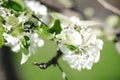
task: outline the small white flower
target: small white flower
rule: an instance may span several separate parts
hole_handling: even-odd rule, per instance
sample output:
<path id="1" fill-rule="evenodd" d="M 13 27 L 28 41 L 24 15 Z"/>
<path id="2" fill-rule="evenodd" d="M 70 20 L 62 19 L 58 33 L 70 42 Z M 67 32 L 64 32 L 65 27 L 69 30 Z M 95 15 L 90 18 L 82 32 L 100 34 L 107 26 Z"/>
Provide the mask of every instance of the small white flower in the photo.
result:
<path id="1" fill-rule="evenodd" d="M 30 36 L 30 41 L 29 52 L 32 53 L 36 53 L 38 47 L 42 47 L 44 44 L 43 38 L 42 40 L 37 33 L 32 33 Z"/>
<path id="2" fill-rule="evenodd" d="M 5 20 L 7 16 L 12 16 L 15 15 L 10 13 L 12 12 L 8 9 L 4 8 L 0 6 L 0 14 Z"/>
<path id="3" fill-rule="evenodd" d="M 12 27 L 12 26 L 7 23 L 4 23 L 6 24 L 2 26 L 8 31 L 10 31 Z"/>
<path id="4" fill-rule="evenodd" d="M 31 0 L 25 0 L 25 3 L 27 6 L 28 7 L 36 14 L 45 15 L 47 15 L 47 8 L 43 5 L 38 2 L 39 1 Z"/>
<path id="5" fill-rule="evenodd" d="M 7 13 L 6 13 L 4 8 L 0 7 L 0 14 L 2 17 L 6 17 Z"/>
<path id="6" fill-rule="evenodd" d="M 24 23 L 26 21 L 26 17 L 24 11 L 23 14 L 22 12 L 18 18 L 19 22 L 20 23 Z"/>
<path id="7" fill-rule="evenodd" d="M 5 44 L 12 47 L 12 49 L 14 52 L 18 52 L 20 49 L 20 43 L 19 38 L 16 38 L 11 35 L 7 34 L 8 33 L 3 33 L 3 36 L 4 38 L 7 42 Z"/>

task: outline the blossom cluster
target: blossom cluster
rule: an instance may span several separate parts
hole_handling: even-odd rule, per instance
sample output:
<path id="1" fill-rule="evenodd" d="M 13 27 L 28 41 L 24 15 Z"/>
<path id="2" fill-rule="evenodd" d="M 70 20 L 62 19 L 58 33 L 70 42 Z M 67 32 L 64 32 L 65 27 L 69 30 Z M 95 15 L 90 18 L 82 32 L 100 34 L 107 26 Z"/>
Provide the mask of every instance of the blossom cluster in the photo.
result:
<path id="1" fill-rule="evenodd" d="M 21 64 L 25 63 L 32 53 L 36 53 L 37 49 L 37 47 L 42 47 L 44 44 L 44 40 L 40 38 L 41 37 L 37 34 L 39 33 L 33 32 L 35 31 L 31 32 L 24 31 L 27 27 L 25 26 L 28 26 L 29 29 L 30 25 L 29 24 L 25 25 L 26 22 L 28 22 L 27 19 L 27 15 L 25 15 L 25 12 L 18 12 L 19 14 L 19 16 L 16 16 L 15 13 L 10 12 L 13 10 L 11 10 L 6 8 L 2 6 L 1 5 L 0 7 L 0 17 L 5 19 L 3 20 L 6 22 L 2 23 L 4 22 L 0 22 L 1 24 L 2 29 L 5 29 L 3 30 L 4 32 L 2 33 L 2 37 L 3 37 L 5 41 L 4 45 L 9 46 L 10 46 L 13 52 L 21 52 L 22 54 Z M 44 11 L 42 10 L 41 9 L 37 12 L 41 15 L 45 14 L 40 12 Z M 33 1 L 31 2 L 32 1 L 29 1 L 33 4 L 35 2 Z M 40 4 L 38 3 L 39 5 L 37 6 L 40 6 Z M 45 15 L 47 12 L 46 10 Z M 43 6 L 43 7 L 47 8 L 44 6 Z M 2 5 L 2 3 L 0 4 Z M 27 40 L 28 38 L 28 42 Z"/>
<path id="2" fill-rule="evenodd" d="M 102 40 L 96 38 L 96 35 L 92 34 L 92 29 L 87 26 L 82 26 L 85 24 L 80 22 L 83 22 L 81 21 L 76 17 L 71 17 L 71 25 L 65 25 L 63 24 L 64 27 L 60 34 L 56 35 L 56 38 L 59 43 L 59 45 L 58 45 L 61 51 L 64 53 L 63 60 L 67 61 L 71 67 L 72 68 L 76 69 L 80 71 L 82 69 L 88 69 L 88 70 L 92 68 L 93 63 L 97 63 L 99 61 L 100 55 L 100 50 L 102 50 L 103 42 Z"/>
<path id="3" fill-rule="evenodd" d="M 71 68 L 72 68 L 76 69 L 80 71 L 82 69 L 91 69 L 93 64 L 98 62 L 100 57 L 100 50 L 102 50 L 103 42 L 103 41 L 97 38 L 95 34 L 93 34 L 92 29 L 89 24 L 87 24 L 83 21 L 79 20 L 79 18 L 75 17 L 67 18 L 68 20 L 68 22 L 63 21 L 58 18 L 57 19 L 51 16 L 52 18 L 51 20 L 52 24 L 47 23 L 43 23 L 50 17 L 46 18 L 46 16 L 50 16 L 50 14 L 48 14 L 47 9 L 45 6 L 36 1 L 32 0 L 25 0 L 24 2 L 26 5 L 24 10 L 17 11 L 19 10 L 15 8 L 9 9 L 1 5 L 3 4 L 1 2 L 0 6 L 0 18 L 2 18 L 2 20 L 0 22 L 0 28 L 2 32 L 0 35 L 3 39 L 1 39 L 0 40 L 2 40 L 3 44 L 11 47 L 12 51 L 16 52 L 20 52 L 22 53 L 22 57 L 21 64 L 25 63 L 31 55 L 32 53 L 36 53 L 38 47 L 42 47 L 44 44 L 44 39 L 48 39 L 54 41 L 55 41 L 58 46 L 58 48 L 63 54 L 63 60 L 67 61 Z"/>

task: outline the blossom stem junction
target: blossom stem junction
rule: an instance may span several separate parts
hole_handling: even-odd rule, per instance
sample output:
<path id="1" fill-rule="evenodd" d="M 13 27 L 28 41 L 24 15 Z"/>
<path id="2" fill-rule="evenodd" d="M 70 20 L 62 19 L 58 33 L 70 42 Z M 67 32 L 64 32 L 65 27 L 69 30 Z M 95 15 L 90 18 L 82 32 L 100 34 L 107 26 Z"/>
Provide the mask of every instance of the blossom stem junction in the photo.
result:
<path id="1" fill-rule="evenodd" d="M 62 76 L 65 80 L 69 80 L 68 79 L 65 73 L 62 68 L 58 62 L 58 59 L 62 56 L 62 52 L 59 50 L 58 50 L 56 55 L 51 59 L 47 62 L 45 63 L 35 63 L 37 62 L 33 63 L 33 64 L 37 66 L 41 69 L 46 69 L 53 64 L 53 65 L 58 67 L 62 74 Z"/>

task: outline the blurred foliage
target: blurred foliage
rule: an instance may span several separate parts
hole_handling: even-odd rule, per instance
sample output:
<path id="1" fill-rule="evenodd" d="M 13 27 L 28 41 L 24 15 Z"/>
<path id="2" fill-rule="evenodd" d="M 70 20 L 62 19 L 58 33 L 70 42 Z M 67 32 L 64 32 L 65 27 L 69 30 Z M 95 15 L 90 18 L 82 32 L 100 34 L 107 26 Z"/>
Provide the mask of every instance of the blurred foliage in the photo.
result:
<path id="1" fill-rule="evenodd" d="M 63 62 L 61 57 L 59 61 L 59 62 L 63 68 L 67 75 L 69 79 L 70 80 L 120 80 L 120 56 L 117 52 L 115 46 L 114 48 L 114 43 L 111 42 L 105 39 L 104 40 L 104 47 L 101 53 L 101 57 L 99 62 L 93 65 L 92 70 L 83 70 L 79 72 L 79 71 L 72 69 L 69 66 L 64 60 Z M 13 55 L 15 58 L 16 59 L 15 62 L 17 66 L 17 71 L 21 73 L 20 75 L 22 78 L 22 80 L 63 80 L 61 76 L 61 73 L 57 67 L 52 66 L 47 69 L 43 70 L 42 70 L 35 66 L 30 63 L 35 62 L 45 62 L 52 58 L 56 53 L 55 52 L 56 44 L 54 42 L 50 41 L 46 41 L 45 46 L 41 48 L 40 48 L 38 53 L 32 56 L 31 57 L 26 64 L 21 65 L 19 64 L 21 56 L 20 54 L 13 54 Z"/>
<path id="2" fill-rule="evenodd" d="M 93 65 L 92 70 L 83 70 L 79 72 L 79 71 L 72 69 L 71 69 L 67 63 L 68 62 L 62 61 L 62 58 L 60 58 L 59 62 L 63 68 L 67 75 L 69 79 L 70 80 L 120 80 L 120 56 L 116 50 L 114 43 L 103 38 L 105 45 L 104 43 L 104 47 L 101 53 L 101 57 L 99 62 Z M 30 63 L 37 62 L 45 62 L 51 59 L 56 53 L 55 48 L 57 48 L 55 43 L 51 41 L 46 41 L 45 45 L 41 48 L 39 48 L 39 52 L 35 54 L 33 54 L 26 64 L 20 65 L 21 58 L 21 54 L 12 54 L 14 59 L 16 67 L 17 65 L 16 71 L 20 74 L 21 80 L 63 80 L 61 76 L 61 74 L 58 68 L 53 66 L 52 66 L 45 70 L 42 70 L 35 66 Z M 113 27 L 118 26 L 119 28 L 120 22 L 120 18 L 118 16 L 112 15 L 110 16 L 108 16 L 105 21 L 108 26 Z M 3 5 L 11 8 L 17 11 L 22 10 L 24 9 L 24 5 L 21 0 L 11 0 L 11 4 L 16 3 L 16 5 L 15 6 L 11 6 Z M 94 9 L 92 8 L 86 8 L 85 12 L 84 10 L 85 15 L 91 16 L 94 15 Z M 0 38 L 0 42 L 1 42 L 2 39 L 3 38 Z M 28 14 L 28 18 L 29 17 L 31 14 Z M 56 17 L 55 13 L 54 16 L 55 17 Z M 14 24 L 10 23 L 13 25 L 16 25 Z M 61 17 L 61 15 L 58 16 Z M 66 19 L 65 19 L 66 21 L 68 20 Z M 0 44 L 1 45 L 3 43 L 1 43 Z M 13 20 L 16 21 L 18 20 Z M 61 0 L 63 1 L 65 0 Z M 65 3 L 64 1 L 63 3 Z M 16 7 L 17 5 L 17 9 Z M 63 15 L 62 17 L 64 17 Z"/>

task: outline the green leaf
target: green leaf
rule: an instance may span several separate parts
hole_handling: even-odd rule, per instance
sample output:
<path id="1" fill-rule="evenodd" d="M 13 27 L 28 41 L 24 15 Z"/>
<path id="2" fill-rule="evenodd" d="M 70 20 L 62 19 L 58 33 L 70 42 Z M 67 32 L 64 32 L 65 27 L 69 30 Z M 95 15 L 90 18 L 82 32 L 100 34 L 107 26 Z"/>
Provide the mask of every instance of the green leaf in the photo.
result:
<path id="1" fill-rule="evenodd" d="M 0 21 L 0 49 L 2 47 L 4 43 L 4 39 L 3 34 L 5 30 Z"/>
<path id="2" fill-rule="evenodd" d="M 9 1 L 4 1 L 4 4 L 2 6 L 7 8 L 12 9 L 16 11 L 22 11 L 24 6 L 23 3 L 23 1 L 19 0 L 7 0 Z"/>
<path id="3" fill-rule="evenodd" d="M 8 24 L 13 26 L 13 27 L 17 26 L 19 21 L 18 18 L 17 18 L 14 16 L 8 16 L 7 19 Z"/>
<path id="4" fill-rule="evenodd" d="M 14 37 L 18 37 L 24 34 L 24 30 L 23 29 L 15 28 L 17 29 L 13 29 L 13 30 L 10 34 L 14 36 Z"/>
<path id="5" fill-rule="evenodd" d="M 22 8 L 18 3 L 11 1 L 9 5 L 11 5 L 11 8 L 17 11 L 22 11 Z"/>
<path id="6" fill-rule="evenodd" d="M 36 32 L 37 30 L 37 32 L 40 36 L 41 37 L 45 39 L 51 39 L 55 36 L 54 35 L 50 33 L 47 27 L 43 24 L 41 24 L 41 26 L 37 28 Z"/>
<path id="7" fill-rule="evenodd" d="M 57 19 L 54 21 L 54 25 L 49 29 L 50 33 L 51 33 L 54 34 L 52 33 L 59 34 L 60 33 L 62 29 L 60 24 L 60 20 Z"/>
<path id="8" fill-rule="evenodd" d="M 7 7 L 16 11 L 22 11 L 24 9 L 22 7 L 17 1 L 9 0 L 6 7 Z"/>
<path id="9" fill-rule="evenodd" d="M 3 24 L 4 20 L 4 19 L 1 15 L 0 18 L 0 22 L 2 22 Z"/>
<path id="10" fill-rule="evenodd" d="M 72 45 L 66 45 L 67 47 L 68 48 L 73 51 L 77 50 L 76 49 L 76 47 Z"/>
<path id="11" fill-rule="evenodd" d="M 23 54 L 27 55 L 29 54 L 29 52 L 28 48 L 22 48 L 21 51 L 21 53 L 25 53 Z"/>
<path id="12" fill-rule="evenodd" d="M 26 17 L 26 21 L 28 21 L 31 17 L 33 13 L 32 11 L 27 10 L 26 14 L 27 12 Z"/>
<path id="13" fill-rule="evenodd" d="M 1 34 L 0 36 L 0 49 L 3 45 L 4 43 L 4 38 Z"/>
<path id="14" fill-rule="evenodd" d="M 21 39 L 21 41 L 23 45 L 24 48 L 28 49 L 29 45 L 30 47 L 30 42 L 29 37 L 25 36 L 23 36 L 25 37 Z"/>
<path id="15" fill-rule="evenodd" d="M 1 23 L 0 24 L 0 35 L 2 35 L 3 34 L 5 30 Z"/>

